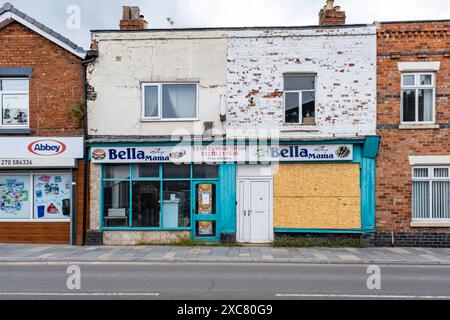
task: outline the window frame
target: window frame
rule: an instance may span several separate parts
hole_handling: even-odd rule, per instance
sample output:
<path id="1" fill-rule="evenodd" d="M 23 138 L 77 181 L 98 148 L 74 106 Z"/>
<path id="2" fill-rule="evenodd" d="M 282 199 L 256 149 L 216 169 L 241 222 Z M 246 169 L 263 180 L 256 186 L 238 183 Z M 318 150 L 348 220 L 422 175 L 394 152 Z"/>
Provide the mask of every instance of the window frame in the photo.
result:
<path id="1" fill-rule="evenodd" d="M 303 115 L 303 92 L 313 92 L 317 97 L 317 74 L 309 73 L 284 73 L 283 76 L 283 124 L 287 126 L 292 126 L 299 125 L 304 126 Z M 298 93 L 299 97 L 299 123 L 290 123 L 286 122 L 286 93 Z M 302 90 L 285 90 L 285 77 L 314 77 L 314 89 Z M 314 124 L 306 124 L 309 126 L 317 126 L 317 120 L 316 116 L 317 112 L 317 104 L 315 99 L 314 108 Z"/>
<path id="2" fill-rule="evenodd" d="M 199 82 L 160 82 L 156 83 L 150 82 L 142 82 L 141 85 L 141 122 L 172 122 L 195 121 L 199 120 Z M 163 106 L 162 102 L 163 100 L 162 93 L 162 89 L 163 85 L 196 85 L 196 104 L 195 108 L 196 116 L 192 118 L 163 118 Z M 145 87 L 158 87 L 158 116 L 154 117 L 145 117 Z"/>
<path id="3" fill-rule="evenodd" d="M 134 171 L 136 163 L 126 163 L 130 168 L 130 177 L 127 179 L 104 179 L 104 167 L 112 164 L 102 164 L 99 183 L 100 187 L 100 229 L 104 231 L 192 231 L 193 226 L 193 205 L 195 204 L 194 189 L 195 183 L 208 181 L 218 184 L 220 179 L 220 168 L 217 164 L 218 175 L 217 178 L 194 178 L 194 163 L 186 164 L 190 166 L 190 174 L 189 178 L 164 178 L 164 165 L 171 164 L 173 163 L 157 163 L 159 166 L 159 173 L 158 177 L 146 177 L 148 178 L 135 177 Z M 133 182 L 160 182 L 160 201 L 164 200 L 164 184 L 167 182 L 178 182 L 181 181 L 190 182 L 190 194 L 191 198 L 190 207 L 190 227 L 166 228 L 162 227 L 164 211 L 163 206 L 160 206 L 160 227 L 133 227 L 133 203 L 132 199 L 133 191 Z M 106 227 L 104 223 L 104 190 L 103 186 L 104 182 L 113 182 L 116 181 L 124 181 L 129 182 L 130 188 L 128 218 L 128 226 L 116 227 Z M 218 193 L 216 193 L 217 200 L 218 202 Z M 206 166 L 210 164 L 202 164 Z"/>
<path id="4" fill-rule="evenodd" d="M 412 183 L 417 182 L 429 182 L 428 190 L 429 192 L 429 201 L 428 205 L 429 209 L 429 218 L 414 218 L 414 199 L 413 188 L 412 191 L 411 203 L 412 211 L 412 222 L 450 222 L 450 218 L 433 218 L 433 182 L 450 181 L 450 166 L 443 165 L 433 166 L 426 166 L 420 165 L 422 166 L 412 166 Z M 449 173 L 449 177 L 435 177 L 435 169 L 447 169 Z M 415 169 L 428 169 L 428 177 L 415 177 Z"/>
<path id="5" fill-rule="evenodd" d="M 0 77 L 0 129 L 21 129 L 30 128 L 30 77 Z M 3 96 L 7 96 L 10 95 L 26 95 L 27 105 L 27 124 L 23 125 L 14 124 L 10 125 L 6 124 L 3 124 Z M 24 80 L 28 81 L 28 90 L 24 91 L 3 91 L 3 87 L 1 83 L 4 80 Z"/>
<path id="6" fill-rule="evenodd" d="M 69 223 L 72 221 L 72 217 L 74 213 L 73 208 L 74 195 L 73 188 L 71 190 L 71 195 L 70 199 L 71 203 L 71 212 L 70 216 L 66 216 L 59 218 L 45 219 L 41 219 L 35 218 L 35 189 L 34 184 L 35 180 L 35 176 L 46 175 L 65 175 L 69 176 L 71 181 L 73 182 L 73 174 L 69 171 L 56 171 L 52 172 L 46 171 L 33 171 L 29 172 L 13 171 L 9 172 L 5 171 L 1 171 L 0 175 L 9 176 L 27 176 L 30 180 L 30 193 L 29 197 L 30 201 L 30 210 L 28 218 L 18 219 L 8 218 L 10 219 L 0 219 L 0 224 L 9 222 L 20 223 L 20 222 L 27 223 Z"/>
<path id="7" fill-rule="evenodd" d="M 402 125 L 415 124 L 423 124 L 427 125 L 436 123 L 436 72 L 402 72 L 401 75 L 400 101 L 400 122 Z M 429 90 L 432 89 L 432 111 L 433 115 L 431 121 L 419 121 L 419 90 Z M 404 111 L 403 92 L 407 90 L 415 90 L 415 121 L 404 121 Z M 420 76 L 426 76 L 431 74 L 432 84 L 430 85 L 420 85 Z M 412 75 L 414 76 L 414 85 L 404 85 L 404 77 Z"/>

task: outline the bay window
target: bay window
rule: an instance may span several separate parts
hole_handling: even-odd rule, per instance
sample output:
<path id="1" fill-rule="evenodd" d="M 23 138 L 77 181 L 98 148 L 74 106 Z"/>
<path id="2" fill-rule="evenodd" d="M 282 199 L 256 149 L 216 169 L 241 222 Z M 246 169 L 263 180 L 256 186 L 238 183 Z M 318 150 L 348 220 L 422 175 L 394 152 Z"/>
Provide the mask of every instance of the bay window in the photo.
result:
<path id="1" fill-rule="evenodd" d="M 415 167 L 413 170 L 413 221 L 416 220 L 450 220 L 450 167 Z"/>
<path id="2" fill-rule="evenodd" d="M 1 118 L 0 127 L 25 127 L 29 126 L 29 80 L 22 78 L 0 78 L 0 96 Z"/>
<path id="3" fill-rule="evenodd" d="M 157 120 L 197 120 L 198 98 L 198 87 L 196 83 L 144 83 L 142 87 L 143 102 L 142 119 L 150 121 Z"/>
<path id="4" fill-rule="evenodd" d="M 404 73 L 402 76 L 401 107 L 401 121 L 404 123 L 434 123 L 435 115 L 435 73 Z"/>

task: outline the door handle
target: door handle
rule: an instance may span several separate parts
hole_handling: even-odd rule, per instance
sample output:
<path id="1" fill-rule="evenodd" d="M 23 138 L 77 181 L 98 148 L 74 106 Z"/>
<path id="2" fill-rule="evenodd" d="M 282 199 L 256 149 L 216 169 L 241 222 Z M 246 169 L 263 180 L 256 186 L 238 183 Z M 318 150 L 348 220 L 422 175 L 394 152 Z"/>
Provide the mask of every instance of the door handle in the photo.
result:
<path id="1" fill-rule="evenodd" d="M 252 210 L 248 210 L 248 213 L 249 217 L 252 212 Z"/>
<path id="2" fill-rule="evenodd" d="M 244 210 L 242 211 L 244 216 L 248 215 L 247 214 L 247 210 Z"/>

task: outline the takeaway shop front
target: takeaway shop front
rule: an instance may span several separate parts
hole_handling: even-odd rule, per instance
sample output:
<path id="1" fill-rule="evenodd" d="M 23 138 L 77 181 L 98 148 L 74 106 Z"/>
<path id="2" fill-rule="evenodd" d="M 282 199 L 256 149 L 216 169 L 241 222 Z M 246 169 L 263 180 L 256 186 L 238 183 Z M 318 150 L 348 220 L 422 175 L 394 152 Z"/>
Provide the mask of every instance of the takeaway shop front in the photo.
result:
<path id="1" fill-rule="evenodd" d="M 90 234 L 100 235 L 104 244 L 112 245 L 121 244 L 165 243 L 184 240 L 205 241 L 236 241 L 244 243 L 267 243 L 272 241 L 277 234 L 294 233 L 365 233 L 374 231 L 375 204 L 374 177 L 376 156 L 379 140 L 376 136 L 355 140 L 285 143 L 263 145 L 248 143 L 189 145 L 93 145 L 90 150 L 91 170 L 90 212 Z"/>
<path id="2" fill-rule="evenodd" d="M 77 160 L 83 158 L 84 143 L 82 137 L 1 137 L 0 142 L 0 242 L 7 243 L 49 243 L 74 244 L 81 241 L 81 229 L 76 232 L 75 223 L 77 217 L 82 215 L 82 208 L 75 203 L 77 198 L 82 199 L 83 191 L 83 182 L 78 183 L 78 174 L 83 162 Z"/>

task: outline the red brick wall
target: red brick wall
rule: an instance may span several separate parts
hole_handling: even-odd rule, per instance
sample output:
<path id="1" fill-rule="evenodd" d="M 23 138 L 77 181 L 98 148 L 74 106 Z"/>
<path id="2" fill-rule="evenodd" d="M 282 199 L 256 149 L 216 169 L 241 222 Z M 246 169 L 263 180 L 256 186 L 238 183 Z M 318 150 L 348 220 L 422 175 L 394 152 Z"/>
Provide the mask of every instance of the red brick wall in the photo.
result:
<path id="1" fill-rule="evenodd" d="M 72 111 L 77 102 L 81 102 L 83 97 L 82 78 L 82 68 L 81 61 L 78 57 L 31 30 L 18 23 L 14 22 L 0 30 L 0 67 L 6 68 L 23 67 L 33 67 L 33 72 L 30 81 L 30 127 L 34 135 L 44 136 L 49 135 L 64 136 L 83 135 L 83 130 L 73 118 Z"/>
<path id="2" fill-rule="evenodd" d="M 441 61 L 441 66 L 436 76 L 437 83 L 436 116 L 437 124 L 450 125 L 450 96 L 441 96 L 450 94 L 450 56 L 442 54 L 414 54 L 410 56 L 397 54 L 403 52 L 435 52 L 450 51 L 450 22 L 431 22 L 427 23 L 397 23 L 381 24 L 378 34 L 378 100 L 377 115 L 378 133 L 382 138 L 380 153 L 377 163 L 377 230 L 381 232 L 450 232 L 450 229 L 443 228 L 439 229 L 410 228 L 412 213 L 412 169 L 409 163 L 409 155 L 415 156 L 450 155 L 450 128 L 420 130 L 399 130 L 398 126 L 400 122 L 400 73 L 398 69 L 398 62 L 427 61 Z M 388 56 L 380 56 L 385 53 L 392 53 Z"/>

